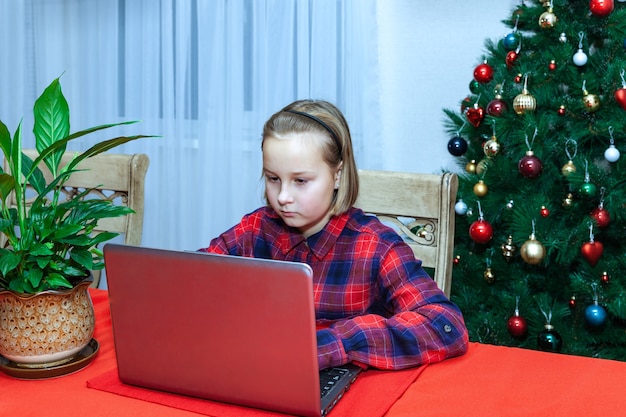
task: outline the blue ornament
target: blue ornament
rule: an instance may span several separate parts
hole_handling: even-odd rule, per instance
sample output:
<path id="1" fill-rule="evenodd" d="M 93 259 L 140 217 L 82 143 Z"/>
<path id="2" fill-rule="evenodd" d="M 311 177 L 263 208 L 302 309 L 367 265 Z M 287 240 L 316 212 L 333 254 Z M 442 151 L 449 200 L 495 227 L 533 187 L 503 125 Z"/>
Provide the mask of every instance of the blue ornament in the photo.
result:
<path id="1" fill-rule="evenodd" d="M 517 33 L 513 32 L 514 33 L 510 33 L 503 38 L 503 43 L 504 47 L 508 50 L 515 50 L 517 47 L 519 43 L 519 36 Z"/>
<path id="2" fill-rule="evenodd" d="M 607 316 L 606 310 L 601 306 L 595 303 L 585 308 L 585 317 L 586 321 L 590 326 L 595 327 L 599 327 L 605 324 Z"/>
<path id="3" fill-rule="evenodd" d="M 447 147 L 450 154 L 454 156 L 461 156 L 466 153 L 467 149 L 468 149 L 468 145 L 465 139 L 459 136 L 456 136 L 449 140 Z"/>
<path id="4" fill-rule="evenodd" d="M 543 331 L 538 334 L 537 339 L 538 347 L 542 350 L 550 352 L 560 352 L 562 345 L 562 339 L 560 334 L 556 331 L 552 325 L 546 324 Z"/>

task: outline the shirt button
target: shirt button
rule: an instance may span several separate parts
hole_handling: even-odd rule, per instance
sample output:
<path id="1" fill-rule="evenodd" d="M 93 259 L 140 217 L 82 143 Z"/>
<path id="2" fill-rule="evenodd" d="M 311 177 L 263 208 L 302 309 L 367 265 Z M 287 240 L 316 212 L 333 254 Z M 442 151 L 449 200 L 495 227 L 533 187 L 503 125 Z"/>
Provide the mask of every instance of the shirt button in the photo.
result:
<path id="1" fill-rule="evenodd" d="M 452 332 L 452 327 L 450 325 L 446 324 L 443 328 L 444 332 L 448 333 Z"/>

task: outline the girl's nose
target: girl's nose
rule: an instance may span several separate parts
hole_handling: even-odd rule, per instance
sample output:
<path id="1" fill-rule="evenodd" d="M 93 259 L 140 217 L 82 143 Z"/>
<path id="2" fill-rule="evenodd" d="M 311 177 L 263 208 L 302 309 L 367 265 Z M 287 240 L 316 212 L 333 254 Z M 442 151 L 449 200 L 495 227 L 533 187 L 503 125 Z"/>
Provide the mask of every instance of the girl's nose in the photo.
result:
<path id="1" fill-rule="evenodd" d="M 283 185 L 281 188 L 277 198 L 278 198 L 278 200 L 279 204 L 284 205 L 289 203 L 293 201 L 293 197 L 289 191 L 287 186 Z"/>

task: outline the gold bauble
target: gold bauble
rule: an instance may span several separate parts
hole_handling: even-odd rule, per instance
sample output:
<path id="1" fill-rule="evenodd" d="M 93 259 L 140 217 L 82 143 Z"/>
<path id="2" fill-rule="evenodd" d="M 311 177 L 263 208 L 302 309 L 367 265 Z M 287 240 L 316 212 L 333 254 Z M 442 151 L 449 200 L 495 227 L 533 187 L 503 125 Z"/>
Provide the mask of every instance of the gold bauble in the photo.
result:
<path id="1" fill-rule="evenodd" d="M 501 245 L 501 250 L 503 255 L 507 262 L 511 260 L 515 253 L 517 249 L 518 248 L 514 245 L 512 236 L 508 235 L 506 242 Z"/>
<path id="2" fill-rule="evenodd" d="M 487 170 L 489 164 L 489 160 L 487 159 L 482 159 L 476 166 L 476 174 L 481 175 Z"/>
<path id="3" fill-rule="evenodd" d="M 472 160 L 466 164 L 465 168 L 466 172 L 472 174 L 476 173 L 477 169 L 477 165 L 475 160 Z"/>
<path id="4" fill-rule="evenodd" d="M 521 246 L 520 253 L 521 256 L 524 261 L 529 264 L 534 265 L 541 263 L 545 256 L 545 248 L 542 243 L 537 240 L 536 239 L 534 234 L 531 234 L 528 240 Z"/>
<path id="5" fill-rule="evenodd" d="M 527 89 L 524 89 L 521 93 L 514 98 L 513 102 L 513 106 L 514 110 L 518 115 L 522 115 L 528 112 L 533 112 L 536 108 L 536 100 L 534 96 L 530 95 Z"/>
<path id="6" fill-rule="evenodd" d="M 570 160 L 562 167 L 561 171 L 563 175 L 568 176 L 573 173 L 576 172 L 577 169 L 572 160 Z"/>
<path id="7" fill-rule="evenodd" d="M 473 188 L 473 192 L 474 192 L 476 196 L 481 197 L 485 196 L 488 192 L 488 188 L 486 184 L 485 184 L 483 180 L 479 180 L 475 185 Z"/>
<path id="8" fill-rule="evenodd" d="M 562 206 L 568 208 L 566 207 L 571 207 L 573 204 L 573 195 L 572 193 L 568 193 L 566 197 L 563 199 Z"/>
<path id="9" fill-rule="evenodd" d="M 483 145 L 483 149 L 484 153 L 487 157 L 489 157 L 497 155 L 500 150 L 500 145 L 497 141 L 497 137 L 492 135 L 491 139 L 487 140 Z"/>
<path id="10" fill-rule="evenodd" d="M 542 29 L 548 29 L 553 28 L 556 24 L 558 20 L 556 15 L 553 12 L 552 8 L 549 8 L 547 11 L 541 14 L 538 21 L 539 25 Z"/>
<path id="11" fill-rule="evenodd" d="M 488 267 L 484 272 L 483 276 L 486 282 L 490 284 L 493 284 L 495 281 L 495 276 L 492 271 L 491 268 Z"/>
<path id="12" fill-rule="evenodd" d="M 583 102 L 587 111 L 592 112 L 594 112 L 598 110 L 600 106 L 600 97 L 594 94 L 589 94 L 589 93 L 585 91 L 584 94 L 583 98 Z"/>

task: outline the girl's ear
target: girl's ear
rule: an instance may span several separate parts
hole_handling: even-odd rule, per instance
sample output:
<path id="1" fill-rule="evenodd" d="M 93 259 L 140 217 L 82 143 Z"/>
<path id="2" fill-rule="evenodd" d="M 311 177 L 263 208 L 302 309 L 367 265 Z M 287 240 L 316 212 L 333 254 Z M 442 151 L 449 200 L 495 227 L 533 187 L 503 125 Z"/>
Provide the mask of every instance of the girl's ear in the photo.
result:
<path id="1" fill-rule="evenodd" d="M 334 188 L 337 189 L 339 189 L 342 170 L 343 161 L 341 161 L 337 170 L 335 174 L 335 184 Z"/>

